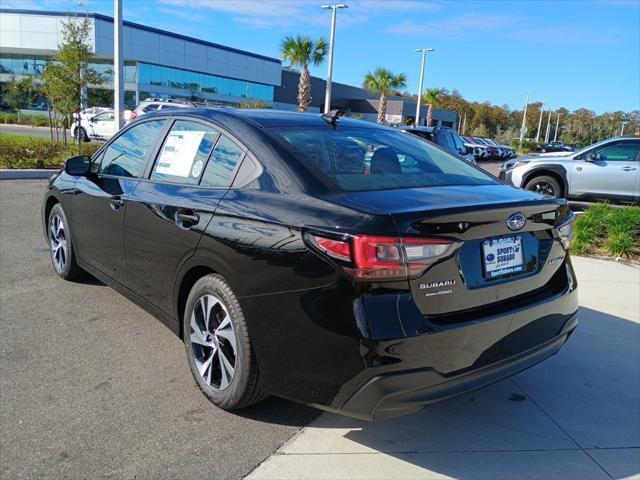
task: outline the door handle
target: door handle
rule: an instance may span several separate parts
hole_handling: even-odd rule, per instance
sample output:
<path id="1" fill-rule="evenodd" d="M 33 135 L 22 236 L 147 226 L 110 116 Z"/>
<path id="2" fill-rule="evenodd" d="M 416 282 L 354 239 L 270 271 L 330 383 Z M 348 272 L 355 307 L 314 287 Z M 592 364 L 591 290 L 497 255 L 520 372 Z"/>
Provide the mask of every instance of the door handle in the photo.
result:
<path id="1" fill-rule="evenodd" d="M 634 167 L 626 166 L 621 168 L 623 169 L 621 170 L 626 171 L 634 171 L 637 169 Z"/>
<path id="2" fill-rule="evenodd" d="M 117 196 L 113 197 L 109 200 L 110 206 L 112 210 L 117 211 L 120 207 L 124 206 L 125 202 L 120 196 Z"/>
<path id="3" fill-rule="evenodd" d="M 200 218 L 199 215 L 190 210 L 180 210 L 175 213 L 176 224 L 183 228 L 190 228 L 194 225 L 198 223 Z"/>

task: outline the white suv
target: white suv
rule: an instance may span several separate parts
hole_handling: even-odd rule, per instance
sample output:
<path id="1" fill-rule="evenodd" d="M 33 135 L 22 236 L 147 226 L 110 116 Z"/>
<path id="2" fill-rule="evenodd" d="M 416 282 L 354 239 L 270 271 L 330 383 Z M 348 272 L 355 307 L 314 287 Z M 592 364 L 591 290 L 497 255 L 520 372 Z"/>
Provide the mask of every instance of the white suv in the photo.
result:
<path id="1" fill-rule="evenodd" d="M 528 189 L 552 197 L 563 197 L 573 199 L 618 201 L 623 202 L 640 203 L 640 138 L 629 136 L 609 139 L 572 153 L 560 152 L 556 155 L 531 157 L 511 160 L 504 163 L 499 176 L 502 180 L 517 187 Z"/>

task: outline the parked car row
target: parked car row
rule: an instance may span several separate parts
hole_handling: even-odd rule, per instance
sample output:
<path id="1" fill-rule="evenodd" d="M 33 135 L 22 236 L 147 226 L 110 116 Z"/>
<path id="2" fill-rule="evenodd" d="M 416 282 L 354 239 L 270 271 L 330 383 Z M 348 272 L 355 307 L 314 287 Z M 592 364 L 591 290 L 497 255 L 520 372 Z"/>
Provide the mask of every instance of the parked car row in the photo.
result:
<path id="1" fill-rule="evenodd" d="M 517 156 L 515 149 L 509 146 L 501 145 L 490 139 L 484 137 L 465 136 L 461 137 L 471 146 L 478 149 L 478 153 L 481 157 L 476 159 L 501 160 L 506 160 Z"/>
<path id="2" fill-rule="evenodd" d="M 560 152 L 556 155 L 550 154 L 509 160 L 503 164 L 499 178 L 515 186 L 537 192 L 549 197 L 561 197 L 579 200 L 603 200 L 629 203 L 640 203 L 640 137 L 630 136 L 612 138 L 584 148 L 576 152 Z"/>
<path id="3" fill-rule="evenodd" d="M 554 141 L 549 143 L 537 146 L 535 150 L 542 153 L 551 152 L 573 152 L 577 146 L 573 144 L 566 144 L 562 142 L 558 141 Z"/>
<path id="4" fill-rule="evenodd" d="M 420 126 L 418 127 L 405 127 L 401 131 L 412 134 L 436 144 L 449 152 L 461 157 L 467 161 L 474 164 L 476 163 L 476 157 L 475 152 L 471 147 L 466 145 L 462 138 L 453 130 L 449 128 L 437 126 L 433 127 Z"/>

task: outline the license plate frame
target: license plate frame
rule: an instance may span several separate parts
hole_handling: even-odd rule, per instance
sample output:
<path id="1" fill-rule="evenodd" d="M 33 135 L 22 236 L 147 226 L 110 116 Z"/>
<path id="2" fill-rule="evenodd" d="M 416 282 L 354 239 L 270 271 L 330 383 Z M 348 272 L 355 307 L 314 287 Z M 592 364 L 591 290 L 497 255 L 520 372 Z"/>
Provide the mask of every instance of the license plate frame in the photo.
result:
<path id="1" fill-rule="evenodd" d="M 481 247 L 483 272 L 485 279 L 490 280 L 507 277 L 524 273 L 524 257 L 522 235 L 510 235 L 488 238 L 482 242 Z"/>

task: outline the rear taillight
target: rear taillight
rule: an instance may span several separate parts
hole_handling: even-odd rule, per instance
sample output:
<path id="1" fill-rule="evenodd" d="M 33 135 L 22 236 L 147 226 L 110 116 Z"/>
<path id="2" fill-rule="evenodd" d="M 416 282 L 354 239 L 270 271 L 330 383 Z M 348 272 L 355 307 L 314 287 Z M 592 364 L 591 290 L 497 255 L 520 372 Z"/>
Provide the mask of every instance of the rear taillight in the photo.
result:
<path id="1" fill-rule="evenodd" d="M 556 227 L 561 242 L 565 248 L 569 248 L 573 235 L 573 223 L 575 219 L 575 215 L 571 212 L 566 219 L 562 223 Z"/>
<path id="2" fill-rule="evenodd" d="M 360 280 L 394 280 L 418 277 L 432 264 L 437 260 L 451 254 L 460 243 L 451 240 L 439 238 L 406 238 L 358 235 L 339 240 L 324 237 L 308 233 L 307 238 L 312 245 L 322 253 L 334 259 L 339 260 L 338 264 L 346 274 Z"/>

